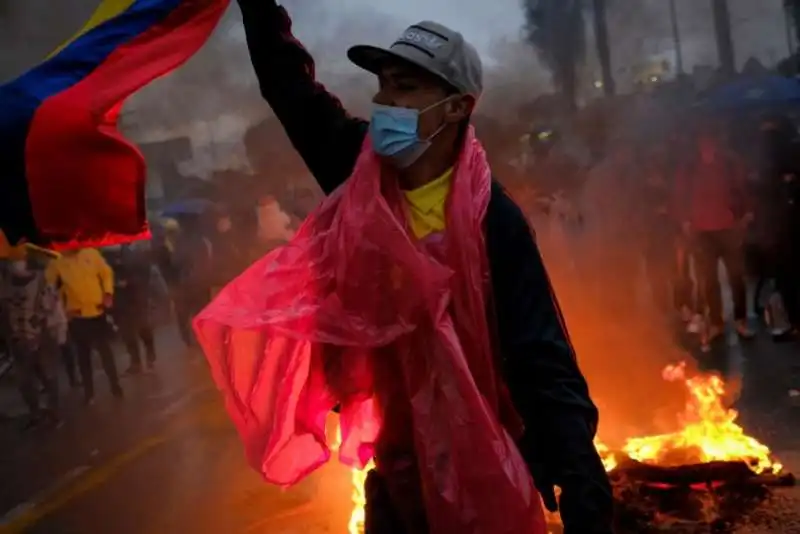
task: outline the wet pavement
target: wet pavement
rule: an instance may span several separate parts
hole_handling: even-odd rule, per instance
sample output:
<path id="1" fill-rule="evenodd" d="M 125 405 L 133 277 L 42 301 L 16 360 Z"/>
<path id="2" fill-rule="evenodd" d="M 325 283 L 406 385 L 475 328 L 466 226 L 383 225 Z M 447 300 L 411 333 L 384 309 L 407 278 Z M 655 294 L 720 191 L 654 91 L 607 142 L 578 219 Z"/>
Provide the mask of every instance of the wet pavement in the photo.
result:
<path id="1" fill-rule="evenodd" d="M 199 355 L 183 349 L 171 335 L 162 335 L 160 340 L 161 356 L 156 374 L 124 378 L 125 401 L 117 401 L 106 391 L 103 373 L 96 374 L 98 395 L 95 406 L 83 407 L 79 390 L 65 395 L 65 425 L 58 430 L 44 429 L 22 433 L 19 429 L 19 419 L 5 419 L 0 424 L 0 534 L 28 532 L 38 534 L 149 534 L 191 532 L 195 534 L 244 533 L 346 533 L 351 505 L 350 471 L 333 464 L 289 492 L 267 485 L 245 464 L 242 448 L 207 373 L 205 363 Z M 14 404 L 13 392 L 2 391 L 0 412 L 16 414 L 20 407 Z"/>
<path id="2" fill-rule="evenodd" d="M 169 331 L 159 335 L 160 358 L 157 373 L 124 379 L 126 400 L 117 402 L 108 393 L 102 372 L 97 374 L 98 396 L 95 406 L 83 407 L 79 390 L 64 395 L 66 423 L 62 429 L 20 433 L 17 419 L 0 420 L 0 534 L 27 532 L 37 534 L 151 534 L 189 532 L 195 534 L 244 533 L 297 534 L 346 533 L 352 487 L 348 470 L 332 464 L 299 486 L 286 491 L 264 484 L 245 463 L 242 450 L 199 354 L 184 350 Z M 708 367 L 722 367 L 742 383 L 738 405 L 747 431 L 767 443 L 796 472 L 800 472 L 800 409 L 788 395 L 800 357 L 800 345 L 775 345 L 765 337 L 741 347 L 721 348 L 704 357 Z M 0 386 L 0 413 L 14 414 L 15 395 L 6 385 Z M 800 496 L 794 490 L 781 494 L 781 506 L 800 517 Z M 792 526 L 788 515 L 778 532 L 800 534 L 800 526 Z M 771 528 L 744 532 L 776 532 Z"/>

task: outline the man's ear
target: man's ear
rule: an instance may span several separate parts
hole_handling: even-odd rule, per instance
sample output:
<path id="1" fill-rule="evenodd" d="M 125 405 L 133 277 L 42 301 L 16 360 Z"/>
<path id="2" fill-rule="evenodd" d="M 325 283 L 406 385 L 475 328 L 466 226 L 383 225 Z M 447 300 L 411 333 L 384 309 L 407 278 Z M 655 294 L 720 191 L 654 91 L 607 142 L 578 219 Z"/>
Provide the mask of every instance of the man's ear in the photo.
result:
<path id="1" fill-rule="evenodd" d="M 476 100 L 474 96 L 470 95 L 461 95 L 457 98 L 454 98 L 446 104 L 446 121 L 452 123 L 459 123 L 471 116 L 476 104 Z"/>

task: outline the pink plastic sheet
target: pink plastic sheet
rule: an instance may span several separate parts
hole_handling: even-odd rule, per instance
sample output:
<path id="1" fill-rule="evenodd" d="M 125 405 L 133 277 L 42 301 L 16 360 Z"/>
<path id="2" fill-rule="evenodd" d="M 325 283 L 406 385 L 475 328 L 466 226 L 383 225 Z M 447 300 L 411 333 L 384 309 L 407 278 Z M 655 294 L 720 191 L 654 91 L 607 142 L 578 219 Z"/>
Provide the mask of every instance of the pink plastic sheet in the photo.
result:
<path id="1" fill-rule="evenodd" d="M 352 176 L 311 215 L 289 245 L 269 253 L 227 286 L 195 320 L 195 328 L 227 407 L 244 443 L 248 460 L 269 482 L 289 487 L 328 461 L 331 454 L 325 435 L 325 416 L 337 405 L 341 407 L 342 442 L 339 453 L 343 463 L 361 467 L 377 453 L 378 470 L 382 465 L 381 451 L 406 447 L 414 457 L 416 497 L 422 503 L 430 531 L 439 534 L 545 534 L 539 497 L 510 434 L 519 433 L 519 422 L 497 373 L 487 316 L 489 281 L 482 226 L 490 195 L 491 176 L 484 152 L 471 129 L 454 174 L 448 209 L 444 262 L 437 261 L 408 234 L 396 179 L 382 166 L 366 141 Z"/>

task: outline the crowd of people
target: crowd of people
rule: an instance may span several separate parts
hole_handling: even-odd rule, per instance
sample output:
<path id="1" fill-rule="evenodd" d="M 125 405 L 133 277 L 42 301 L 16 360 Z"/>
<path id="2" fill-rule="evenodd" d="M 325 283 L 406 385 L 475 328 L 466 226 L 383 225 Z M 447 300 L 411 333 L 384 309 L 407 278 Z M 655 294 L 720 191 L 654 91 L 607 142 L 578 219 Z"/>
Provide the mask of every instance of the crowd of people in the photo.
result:
<path id="1" fill-rule="evenodd" d="M 703 350 L 708 350 L 724 335 L 723 286 L 729 286 L 733 304 L 733 325 L 741 340 L 753 339 L 758 324 L 767 324 L 776 341 L 796 340 L 800 323 L 799 260 L 797 250 L 800 225 L 798 176 L 800 163 L 795 153 L 796 129 L 786 116 L 766 115 L 758 118 L 755 128 L 703 118 L 680 135 L 646 143 L 630 138 L 613 143 L 602 160 L 577 173 L 581 178 L 577 187 L 574 179 L 561 188 L 550 174 L 540 187 L 535 174 L 531 175 L 530 190 L 525 203 L 546 248 L 553 248 L 552 233 L 541 230 L 557 228 L 558 240 L 571 244 L 569 262 L 589 273 L 602 264 L 615 271 L 630 295 L 637 293 L 635 285 L 644 275 L 652 300 L 667 317 L 680 318 L 689 332 L 699 335 Z M 548 158 L 563 159 L 557 147 L 529 151 L 539 156 L 532 165 L 541 167 Z M 720 264 L 724 265 L 725 278 L 721 278 Z M 535 218 L 545 210 L 547 218 Z"/>
<path id="2" fill-rule="evenodd" d="M 5 246 L 0 263 L 0 336 L 5 357 L 12 361 L 12 369 L 29 416 L 23 425 L 25 430 L 43 426 L 60 426 L 58 375 L 63 375 L 70 388 L 82 391 L 84 403 L 94 405 L 96 394 L 94 375 L 93 353 L 97 353 L 113 397 L 121 399 L 125 396 L 120 376 L 134 376 L 155 371 L 158 354 L 154 325 L 173 321 L 184 344 L 192 348 L 196 343 L 191 324 L 192 319 L 212 298 L 213 294 L 248 266 L 255 255 L 288 240 L 292 235 L 291 220 L 273 200 L 258 209 L 265 212 L 266 221 L 253 236 L 232 223 L 230 214 L 218 210 L 165 219 L 157 224 L 152 241 L 96 249 L 90 248 L 67 250 L 57 253 L 30 245 Z M 128 354 L 128 364 L 123 373 L 119 372 L 115 355 L 121 348 Z"/>

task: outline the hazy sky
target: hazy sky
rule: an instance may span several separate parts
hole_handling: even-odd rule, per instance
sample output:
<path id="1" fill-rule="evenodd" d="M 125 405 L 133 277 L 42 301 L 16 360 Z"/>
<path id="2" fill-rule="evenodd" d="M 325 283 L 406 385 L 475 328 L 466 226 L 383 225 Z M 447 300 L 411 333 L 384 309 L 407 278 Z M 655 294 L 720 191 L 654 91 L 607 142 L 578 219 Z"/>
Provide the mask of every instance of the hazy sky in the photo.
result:
<path id="1" fill-rule="evenodd" d="M 534 52 L 519 41 L 524 22 L 519 0 L 405 0 L 401 2 L 385 0 L 282 0 L 293 18 L 295 33 L 316 57 L 319 77 L 338 92 L 350 106 L 365 105 L 375 85 L 374 79 L 360 72 L 346 60 L 346 51 L 349 46 L 360 43 L 387 45 L 408 25 L 423 19 L 433 19 L 461 31 L 481 52 L 487 67 L 487 86 L 503 85 L 513 88 L 525 99 L 547 90 L 549 74 L 538 62 Z M 210 118 L 235 102 L 243 108 L 266 109 L 258 100 L 254 77 L 247 54 L 237 6 L 233 6 L 229 15 L 205 48 L 178 75 L 152 85 L 136 98 L 137 108 L 152 111 L 152 119 L 161 122 L 188 117 Z M 643 63 L 653 57 L 674 59 L 667 0 L 610 0 L 609 22 L 614 66 L 624 88 L 625 67 Z M 730 0 L 734 36 L 739 65 L 752 55 L 770 65 L 787 53 L 786 35 L 780 0 Z M 687 70 L 698 64 L 715 65 L 716 54 L 709 0 L 677 0 Z M 590 41 L 589 58 L 595 53 Z"/>

